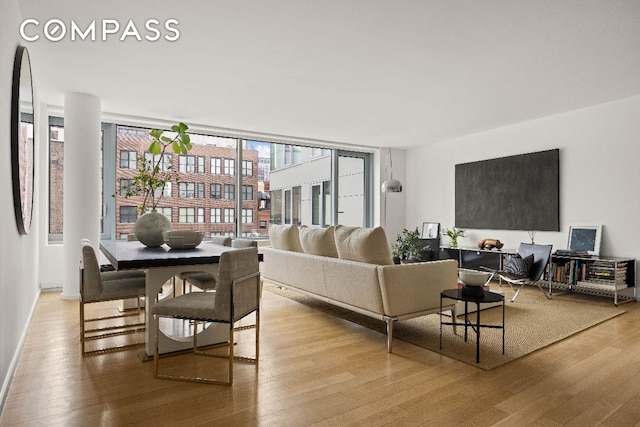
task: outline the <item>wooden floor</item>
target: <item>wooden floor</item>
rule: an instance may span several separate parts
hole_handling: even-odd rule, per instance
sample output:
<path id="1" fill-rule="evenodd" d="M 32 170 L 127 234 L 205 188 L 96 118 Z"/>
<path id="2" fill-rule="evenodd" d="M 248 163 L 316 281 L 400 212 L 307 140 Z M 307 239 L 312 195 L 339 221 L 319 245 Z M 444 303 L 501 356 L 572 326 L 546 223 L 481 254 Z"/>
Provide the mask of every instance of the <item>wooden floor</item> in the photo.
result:
<path id="1" fill-rule="evenodd" d="M 0 418 L 0 426 L 120 426 L 124 425 L 181 426 L 211 425 L 230 426 L 296 426 L 319 425 L 332 426 L 495 425 L 518 426 L 528 425 L 623 426 L 640 425 L 640 305 L 633 303 L 622 305 L 627 313 L 558 343 L 491 371 L 484 371 L 398 340 L 394 341 L 394 354 L 386 353 L 386 336 L 304 306 L 265 291 L 262 306 L 261 356 L 258 369 L 251 365 L 237 365 L 236 382 L 231 388 L 153 379 L 153 363 L 141 362 L 137 350 L 81 358 L 78 339 L 78 302 L 61 300 L 59 293 L 43 293 L 38 303 L 25 345 Z"/>

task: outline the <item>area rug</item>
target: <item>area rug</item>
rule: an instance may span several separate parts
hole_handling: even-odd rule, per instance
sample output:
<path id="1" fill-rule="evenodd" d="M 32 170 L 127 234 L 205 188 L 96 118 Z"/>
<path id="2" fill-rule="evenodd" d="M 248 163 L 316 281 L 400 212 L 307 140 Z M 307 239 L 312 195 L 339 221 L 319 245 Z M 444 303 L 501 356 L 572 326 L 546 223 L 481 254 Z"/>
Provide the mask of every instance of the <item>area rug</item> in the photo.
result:
<path id="1" fill-rule="evenodd" d="M 475 334 L 469 330 L 469 340 L 464 342 L 463 328 L 458 326 L 458 332 L 454 335 L 452 326 L 443 326 L 443 348 L 439 350 L 439 315 L 434 314 L 397 322 L 394 327 L 394 339 L 399 339 L 483 369 L 490 370 L 549 345 L 624 313 L 625 311 L 613 305 L 590 303 L 587 297 L 580 295 L 559 295 L 548 301 L 537 288 L 524 289 L 514 303 L 506 301 L 505 322 L 505 355 L 502 354 L 502 337 L 500 329 L 486 328 L 481 329 L 480 364 L 475 361 L 476 339 Z M 265 282 L 264 289 L 316 309 L 364 326 L 386 334 L 385 322 L 347 310 L 285 288 L 280 288 Z M 496 307 L 481 311 L 481 324 L 501 325 L 502 307 Z M 509 298 L 512 292 L 508 289 L 505 295 Z M 475 314 L 471 313 L 471 318 L 475 323 Z M 462 322 L 462 317 L 458 317 L 458 322 Z"/>

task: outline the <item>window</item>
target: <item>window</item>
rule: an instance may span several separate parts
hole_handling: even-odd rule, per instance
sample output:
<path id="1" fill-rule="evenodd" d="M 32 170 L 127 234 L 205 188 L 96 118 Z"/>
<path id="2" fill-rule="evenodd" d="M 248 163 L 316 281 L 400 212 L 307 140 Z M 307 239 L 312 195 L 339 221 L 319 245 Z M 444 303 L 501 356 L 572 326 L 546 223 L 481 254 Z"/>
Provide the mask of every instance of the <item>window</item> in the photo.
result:
<path id="1" fill-rule="evenodd" d="M 235 186 L 232 184 L 225 184 L 224 187 L 224 198 L 227 199 L 235 199 Z"/>
<path id="2" fill-rule="evenodd" d="M 290 189 L 284 191 L 284 224 L 291 224 L 291 190 Z"/>
<path id="3" fill-rule="evenodd" d="M 224 211 L 224 222 L 227 223 L 234 223 L 235 221 L 235 209 L 233 208 L 225 208 Z"/>
<path id="4" fill-rule="evenodd" d="M 275 191 L 271 191 L 272 199 L 272 215 L 271 222 L 277 224 L 281 222 L 275 222 L 276 219 L 281 219 L 282 215 L 284 215 L 284 224 L 294 224 L 301 225 L 304 223 L 309 224 L 309 218 L 305 223 L 301 217 L 302 209 L 302 190 L 301 186 L 297 186 L 290 189 Z M 281 206 L 282 211 L 278 208 Z M 278 215 L 279 217 L 273 216 Z"/>
<path id="5" fill-rule="evenodd" d="M 249 185 L 243 185 L 242 188 L 242 199 L 245 201 L 249 201 L 253 200 L 253 186 Z"/>
<path id="6" fill-rule="evenodd" d="M 132 180 L 130 179 L 124 179 L 124 178 L 119 180 L 120 184 L 120 189 L 119 193 L 121 196 L 125 196 L 129 187 L 131 184 Z"/>
<path id="7" fill-rule="evenodd" d="M 172 193 L 172 183 L 168 181 L 165 185 L 163 189 L 156 189 L 154 193 L 154 197 L 158 200 L 161 196 L 164 197 L 170 198 Z"/>
<path id="8" fill-rule="evenodd" d="M 321 199 L 321 185 L 313 185 L 311 194 L 312 198 L 312 208 L 311 225 L 320 225 Z"/>
<path id="9" fill-rule="evenodd" d="M 323 226 L 326 227 L 330 226 L 332 217 L 331 204 L 332 199 L 331 196 L 331 183 L 328 181 L 323 182 L 323 198 L 324 200 L 323 205 L 324 209 L 323 222 Z"/>
<path id="10" fill-rule="evenodd" d="M 179 185 L 179 197 L 182 198 L 195 198 L 195 183 L 191 182 L 192 183 L 184 182 L 180 182 Z"/>
<path id="11" fill-rule="evenodd" d="M 235 175 L 235 160 L 226 158 L 224 160 L 224 173 L 227 175 Z"/>
<path id="12" fill-rule="evenodd" d="M 222 188 L 221 184 L 217 183 L 212 183 L 210 186 L 210 198 L 215 199 L 221 199 L 222 197 Z"/>
<path id="13" fill-rule="evenodd" d="M 351 170 L 340 166 L 334 170 L 333 165 L 340 152 L 328 149 L 204 135 L 190 134 L 195 149 L 186 155 L 164 154 L 161 158 L 148 153 L 150 128 L 105 124 L 103 160 L 112 166 L 103 169 L 111 174 L 102 182 L 105 208 L 104 232 L 110 238 L 130 234 L 134 223 L 128 222 L 121 223 L 120 212 L 124 208 L 122 220 L 133 221 L 134 215 L 125 208 L 142 204 L 142 196 L 127 198 L 123 196 L 138 166 L 139 161 L 158 160 L 160 169 L 177 173 L 181 183 L 174 193 L 171 183 L 165 187 L 160 203 L 177 225 L 181 206 L 194 205 L 192 210 L 182 210 L 182 221 L 204 222 L 201 227 L 205 234 L 266 236 L 271 223 L 298 223 L 323 226 L 336 222 L 345 223 L 347 216 L 360 220 L 363 216 L 360 210 L 352 209 L 351 196 Z M 54 241 L 62 239 L 62 193 L 64 129 L 60 118 L 59 122 L 51 121 L 49 147 L 49 240 Z M 360 168 L 360 182 L 371 183 L 371 169 Z M 185 173 L 211 173 L 211 177 L 203 175 L 198 179 Z M 238 152 L 242 148 L 242 160 L 236 165 Z M 206 160 L 210 161 L 211 170 L 207 169 Z M 239 218 L 235 215 L 241 202 Z M 209 210 L 211 222 L 205 217 Z M 205 195 L 209 184 L 210 196 Z M 334 187 L 338 194 L 331 194 Z M 346 212 L 337 215 L 337 210 Z"/>
<path id="14" fill-rule="evenodd" d="M 330 206 L 331 202 L 330 193 L 330 181 L 325 181 L 323 183 L 312 185 L 311 192 L 311 224 L 325 227 L 330 225 L 331 215 Z"/>
<path id="15" fill-rule="evenodd" d="M 271 204 L 270 195 L 265 192 L 259 191 L 258 194 L 258 209 L 261 211 L 270 211 L 271 209 Z"/>
<path id="16" fill-rule="evenodd" d="M 220 223 L 222 222 L 221 213 L 221 208 L 211 208 L 210 213 L 210 222 L 213 223 Z"/>
<path id="17" fill-rule="evenodd" d="M 297 186 L 292 188 L 292 224 L 298 224 L 298 225 L 302 224 L 301 211 L 301 186 Z"/>
<path id="18" fill-rule="evenodd" d="M 63 224 L 63 178 L 64 156 L 64 128 L 51 123 L 49 127 L 49 230 L 49 240 L 62 240 Z M 61 119 L 55 122 L 62 123 Z M 54 117 L 49 120 L 53 121 Z"/>
<path id="19" fill-rule="evenodd" d="M 242 172 L 243 176 L 248 177 L 252 177 L 253 175 L 253 161 L 243 160 L 242 163 Z"/>
<path id="20" fill-rule="evenodd" d="M 171 170 L 172 158 L 171 154 L 165 154 L 162 154 L 162 158 L 160 161 L 158 166 L 160 171 L 167 171 Z M 145 162 L 149 164 L 150 163 L 153 167 L 157 163 L 160 158 L 161 154 L 155 155 L 149 152 L 145 152 L 144 156 Z"/>
<path id="21" fill-rule="evenodd" d="M 271 190 L 271 223 L 276 224 L 283 224 L 283 218 L 282 205 L 283 199 L 282 194 L 282 190 Z"/>
<path id="22" fill-rule="evenodd" d="M 136 221 L 137 217 L 137 207 L 135 206 L 121 206 L 120 209 L 120 223 L 133 223 Z"/>
<path id="23" fill-rule="evenodd" d="M 157 212 L 162 214 L 169 219 L 170 222 L 173 222 L 172 217 L 172 208 L 170 207 L 156 207 L 156 210 Z"/>
<path id="24" fill-rule="evenodd" d="M 194 173 L 195 171 L 195 156 L 189 155 L 179 155 L 179 172 L 184 173 Z"/>
<path id="25" fill-rule="evenodd" d="M 282 168 L 286 166 L 290 166 L 302 163 L 302 152 L 305 147 L 272 143 L 270 152 L 271 172 Z"/>
<path id="26" fill-rule="evenodd" d="M 219 175 L 223 173 L 221 168 L 222 163 L 220 158 L 213 158 L 212 156 L 211 161 L 211 174 L 215 174 Z"/>
<path id="27" fill-rule="evenodd" d="M 120 153 L 120 168 L 125 169 L 137 169 L 137 152 L 133 151 L 121 150 Z"/>
<path id="28" fill-rule="evenodd" d="M 193 207 L 180 207 L 179 210 L 179 215 L 178 222 L 181 223 L 195 223 L 195 208 Z"/>
<path id="29" fill-rule="evenodd" d="M 316 157 L 327 156 L 331 154 L 331 150 L 323 148 L 317 147 L 312 147 L 311 152 L 311 157 L 315 158 Z"/>
<path id="30" fill-rule="evenodd" d="M 48 242 L 63 242 L 63 230 L 64 214 L 63 210 L 64 178 L 64 130 L 62 118 L 49 116 L 49 146 L 48 179 L 49 177 L 48 198 L 49 202 L 48 207 L 49 218 L 48 229 Z M 109 134 L 110 126 L 103 124 L 100 141 L 100 189 L 102 190 L 101 199 L 102 208 L 100 212 L 100 228 L 101 238 L 109 239 L 113 237 L 112 231 L 116 224 L 119 209 L 106 209 L 106 205 L 113 200 L 112 195 L 119 197 L 118 181 L 114 177 L 112 170 L 121 168 L 113 167 L 119 165 L 118 153 L 112 143 L 110 145 L 113 149 L 106 158 L 104 153 L 105 141 L 110 141 L 109 136 L 105 136 L 105 132 Z M 104 162 L 108 162 L 111 167 L 103 168 Z M 134 169 L 136 165 L 135 159 L 133 165 Z M 127 203 L 123 205 L 132 205 L 132 203 Z M 109 194 L 108 198 L 103 196 Z M 23 116 L 23 119 L 30 119 Z"/>
<path id="31" fill-rule="evenodd" d="M 245 224 L 249 224 L 253 223 L 253 209 L 242 208 L 242 223 Z"/>

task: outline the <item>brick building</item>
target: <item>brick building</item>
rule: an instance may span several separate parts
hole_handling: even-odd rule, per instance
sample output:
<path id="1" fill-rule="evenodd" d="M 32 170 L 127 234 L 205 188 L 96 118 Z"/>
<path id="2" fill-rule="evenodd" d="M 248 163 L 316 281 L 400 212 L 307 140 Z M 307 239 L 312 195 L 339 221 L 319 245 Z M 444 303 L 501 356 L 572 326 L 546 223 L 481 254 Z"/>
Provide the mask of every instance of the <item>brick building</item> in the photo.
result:
<path id="1" fill-rule="evenodd" d="M 242 164 L 237 165 L 235 139 L 200 136 L 192 136 L 193 147 L 187 155 L 176 155 L 169 149 L 161 163 L 164 168 L 171 163 L 173 169 L 179 172 L 179 185 L 174 182 L 168 185 L 156 209 L 170 218 L 174 230 L 183 230 L 187 229 L 203 231 L 205 236 L 218 235 L 235 235 L 237 214 L 242 217 L 242 236 L 267 236 L 268 222 L 259 222 L 258 151 L 243 149 L 242 156 Z M 137 207 L 142 204 L 142 196 L 124 197 L 129 180 L 137 173 L 138 162 L 145 158 L 150 159 L 151 155 L 146 151 L 151 141 L 147 129 L 118 126 L 117 135 L 116 174 L 116 238 L 123 238 L 128 234 L 132 233 L 135 220 L 140 214 Z M 242 187 L 237 189 L 236 173 L 242 173 Z M 239 194 L 242 198 L 241 212 L 237 212 L 236 198 Z"/>

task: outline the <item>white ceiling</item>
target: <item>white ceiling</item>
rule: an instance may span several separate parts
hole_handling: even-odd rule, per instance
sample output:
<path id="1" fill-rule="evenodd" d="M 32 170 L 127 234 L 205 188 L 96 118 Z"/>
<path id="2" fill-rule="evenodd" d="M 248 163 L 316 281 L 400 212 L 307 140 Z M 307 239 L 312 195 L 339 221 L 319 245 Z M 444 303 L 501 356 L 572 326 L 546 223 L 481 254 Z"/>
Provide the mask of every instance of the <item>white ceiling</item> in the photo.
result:
<path id="1" fill-rule="evenodd" d="M 81 91 L 99 96 L 104 112 L 171 120 L 182 120 L 186 123 L 376 147 L 405 147 L 426 144 L 640 94 L 640 1 L 512 0 L 479 1 L 475 0 L 234 0 L 19 0 L 23 19 L 36 18 L 41 22 L 40 30 L 31 27 L 29 32 L 42 34 L 43 23 L 54 18 L 86 28 L 91 20 L 117 19 L 123 28 L 131 18 L 143 37 L 145 20 L 177 18 L 180 36 L 177 42 L 119 40 L 120 33 L 104 41 L 49 41 L 44 38 L 28 43 L 39 99 L 47 104 L 62 106 L 66 92 Z"/>

